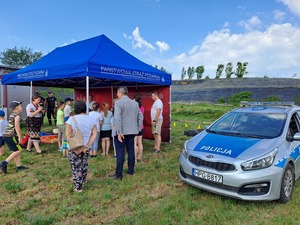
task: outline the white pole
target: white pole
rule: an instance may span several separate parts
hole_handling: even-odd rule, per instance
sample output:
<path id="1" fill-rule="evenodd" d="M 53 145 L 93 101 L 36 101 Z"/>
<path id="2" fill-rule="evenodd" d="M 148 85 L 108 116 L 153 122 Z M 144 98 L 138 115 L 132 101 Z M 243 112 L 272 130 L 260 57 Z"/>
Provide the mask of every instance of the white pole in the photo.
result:
<path id="1" fill-rule="evenodd" d="M 2 83 L 2 79 L 0 79 L 1 89 L 1 108 L 3 111 L 4 99 L 4 92 Z"/>
<path id="2" fill-rule="evenodd" d="M 171 85 L 169 86 L 170 94 L 169 108 L 170 116 L 170 131 L 169 129 L 170 134 L 170 138 L 169 142 L 171 145 L 172 138 L 171 134 L 173 133 L 171 132 L 172 126 L 172 122 L 171 118 L 172 120 L 171 113 L 172 110 L 171 105 L 172 107 L 171 102 Z"/>
<path id="3" fill-rule="evenodd" d="M 89 110 L 89 76 L 86 76 L 86 105 L 87 109 L 86 113 L 88 114 Z"/>
<path id="4" fill-rule="evenodd" d="M 30 95 L 29 104 L 31 102 L 33 90 L 32 83 L 32 81 L 30 81 Z"/>

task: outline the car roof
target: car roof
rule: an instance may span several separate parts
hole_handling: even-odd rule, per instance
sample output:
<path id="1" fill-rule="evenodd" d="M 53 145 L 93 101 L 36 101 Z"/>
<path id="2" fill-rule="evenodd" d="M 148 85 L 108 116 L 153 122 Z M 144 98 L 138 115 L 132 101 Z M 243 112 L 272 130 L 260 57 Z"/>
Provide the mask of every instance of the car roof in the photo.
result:
<path id="1" fill-rule="evenodd" d="M 247 112 L 252 113 L 288 113 L 289 111 L 293 112 L 296 111 L 300 111 L 300 106 L 292 104 L 283 104 L 277 103 L 273 104 L 269 103 L 266 104 L 262 103 L 256 104 L 258 103 L 254 104 L 243 105 L 242 107 L 234 109 L 230 112 L 243 112 L 243 113 Z"/>

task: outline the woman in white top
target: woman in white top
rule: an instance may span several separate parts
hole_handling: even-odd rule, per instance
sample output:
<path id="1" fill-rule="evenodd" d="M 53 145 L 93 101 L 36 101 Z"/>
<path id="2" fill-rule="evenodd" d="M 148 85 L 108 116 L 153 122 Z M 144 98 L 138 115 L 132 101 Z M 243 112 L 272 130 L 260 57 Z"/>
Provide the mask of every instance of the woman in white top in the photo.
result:
<path id="1" fill-rule="evenodd" d="M 102 155 L 107 156 L 110 148 L 110 141 L 112 133 L 111 123 L 111 119 L 113 115 L 111 111 L 109 109 L 109 104 L 106 102 L 104 102 L 103 105 L 103 111 L 101 111 L 101 113 L 103 117 L 103 122 L 101 126 L 100 134 L 102 147 L 103 152 Z"/>
<path id="2" fill-rule="evenodd" d="M 26 108 L 27 118 L 26 120 L 27 130 L 29 137 L 27 147 L 27 151 L 33 151 L 31 150 L 32 144 L 33 144 L 38 154 L 42 153 L 42 151 L 40 148 L 39 144 L 40 140 L 41 122 L 42 116 L 44 112 L 43 107 L 39 105 L 41 99 L 39 95 L 34 95 L 32 98 L 32 102 L 27 105 Z"/>
<path id="3" fill-rule="evenodd" d="M 93 111 L 89 112 L 89 116 L 91 116 L 94 120 L 96 124 L 97 128 L 97 136 L 91 147 L 90 156 L 91 157 L 96 157 L 97 155 L 98 148 L 98 144 L 100 136 L 100 126 L 101 126 L 103 122 L 103 118 L 101 113 L 99 111 L 99 103 L 95 102 L 92 106 L 92 110 Z"/>
<path id="4" fill-rule="evenodd" d="M 70 134 L 78 128 L 82 135 L 84 139 L 84 146 L 80 149 L 69 152 L 68 156 L 70 161 L 72 172 L 72 176 L 75 188 L 74 191 L 77 192 L 82 192 L 82 188 L 87 176 L 88 168 L 88 162 L 89 150 L 97 135 L 97 127 L 95 122 L 93 118 L 87 115 L 86 114 L 87 107 L 85 101 L 77 100 L 74 105 L 74 114 L 76 115 L 70 117 L 66 122 L 66 136 L 69 141 Z M 76 125 L 75 123 L 76 120 Z"/>

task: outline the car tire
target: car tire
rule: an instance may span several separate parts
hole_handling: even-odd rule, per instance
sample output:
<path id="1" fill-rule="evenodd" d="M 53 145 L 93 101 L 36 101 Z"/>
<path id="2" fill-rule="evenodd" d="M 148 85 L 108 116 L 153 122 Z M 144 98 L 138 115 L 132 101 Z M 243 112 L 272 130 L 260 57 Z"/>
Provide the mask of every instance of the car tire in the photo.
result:
<path id="1" fill-rule="evenodd" d="M 279 202 L 284 203 L 288 202 L 292 197 L 293 192 L 294 188 L 295 180 L 294 169 L 292 165 L 290 164 L 288 164 L 285 169 L 283 175 L 281 183 L 281 188 Z"/>
<path id="2" fill-rule="evenodd" d="M 197 130 L 185 130 L 184 133 L 184 135 L 189 136 L 196 136 L 194 135 L 198 134 Z"/>

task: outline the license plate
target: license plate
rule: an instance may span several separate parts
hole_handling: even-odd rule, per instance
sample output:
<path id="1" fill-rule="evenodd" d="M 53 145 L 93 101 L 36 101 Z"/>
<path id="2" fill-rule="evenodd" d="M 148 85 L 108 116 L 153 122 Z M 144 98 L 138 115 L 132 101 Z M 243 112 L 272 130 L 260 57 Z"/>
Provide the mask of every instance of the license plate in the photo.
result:
<path id="1" fill-rule="evenodd" d="M 200 178 L 214 182 L 221 183 L 223 183 L 223 176 L 221 175 L 219 175 L 211 173 L 206 172 L 201 170 L 195 169 L 193 169 L 192 172 L 193 175 Z"/>

